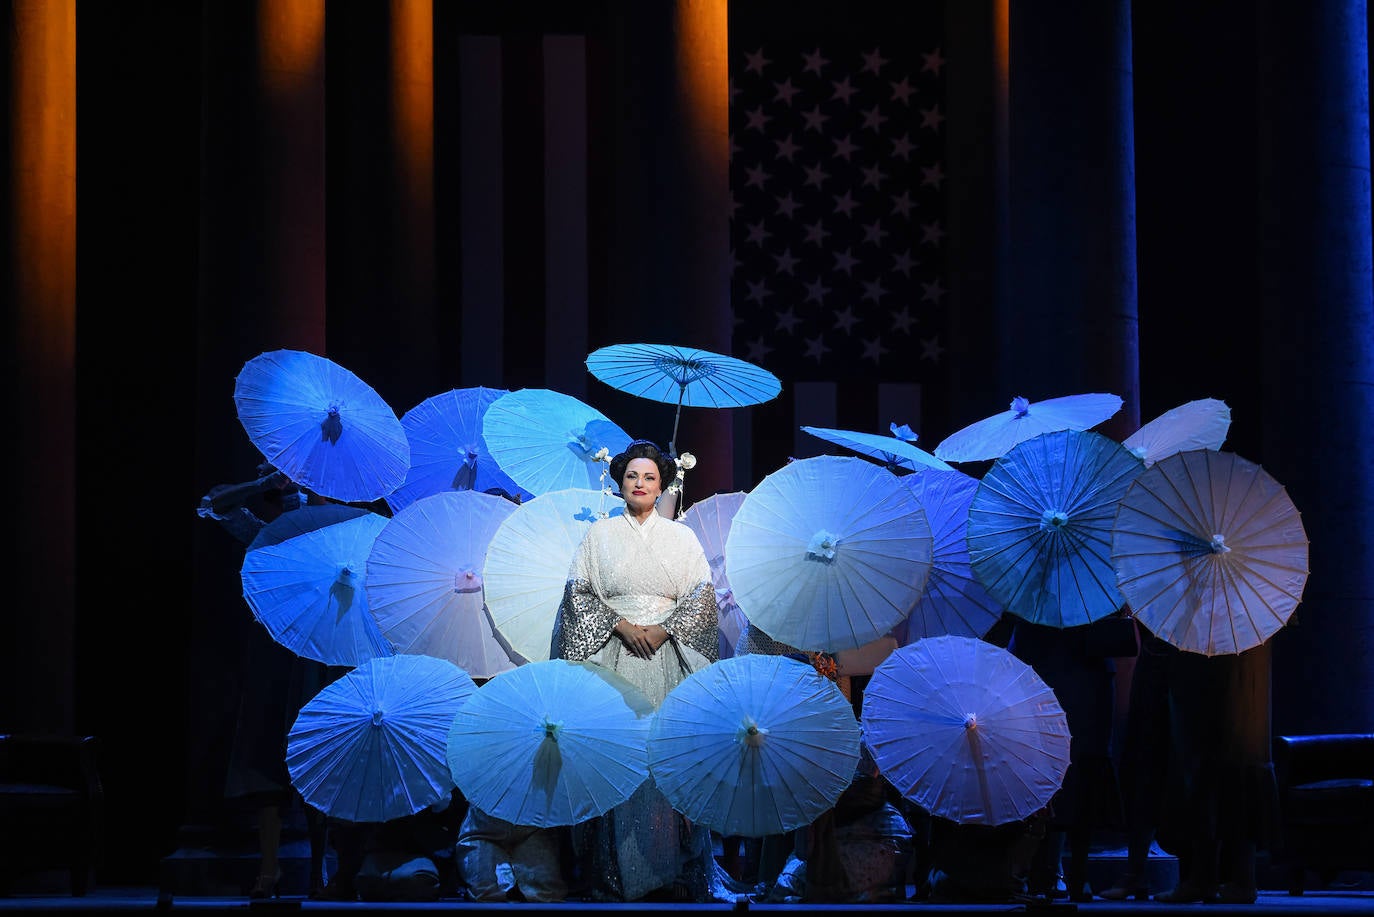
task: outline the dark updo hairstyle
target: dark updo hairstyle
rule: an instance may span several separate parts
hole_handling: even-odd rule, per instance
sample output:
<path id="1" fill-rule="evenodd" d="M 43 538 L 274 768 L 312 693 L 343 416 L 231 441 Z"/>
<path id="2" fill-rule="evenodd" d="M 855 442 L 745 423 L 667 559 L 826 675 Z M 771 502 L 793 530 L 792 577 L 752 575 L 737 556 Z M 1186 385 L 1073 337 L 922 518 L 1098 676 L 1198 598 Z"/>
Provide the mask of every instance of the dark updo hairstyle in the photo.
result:
<path id="1" fill-rule="evenodd" d="M 627 467 L 631 460 L 638 458 L 645 458 L 655 462 L 659 472 L 661 489 L 665 492 L 676 477 L 677 467 L 676 461 L 665 454 L 651 440 L 633 440 L 625 449 L 610 460 L 610 475 L 618 488 L 624 478 Z"/>

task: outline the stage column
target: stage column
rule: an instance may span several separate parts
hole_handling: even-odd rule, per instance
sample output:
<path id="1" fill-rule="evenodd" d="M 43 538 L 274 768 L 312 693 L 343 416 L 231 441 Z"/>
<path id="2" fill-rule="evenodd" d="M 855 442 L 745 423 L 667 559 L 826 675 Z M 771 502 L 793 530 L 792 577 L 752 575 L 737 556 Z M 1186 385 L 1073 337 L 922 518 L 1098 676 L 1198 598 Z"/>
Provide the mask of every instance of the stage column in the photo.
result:
<path id="1" fill-rule="evenodd" d="M 1121 439 L 1139 427 L 1139 389 L 1131 24 L 1128 0 L 1074 0 L 1064 3 L 1008 4 L 1007 163 L 999 172 L 1007 177 L 1006 240 L 997 250 L 1006 252 L 1005 280 L 997 284 L 999 356 L 994 370 L 1002 382 L 1002 397 L 977 416 L 1004 411 L 1015 395 L 1035 400 L 1085 392 L 1109 392 L 1123 397 L 1125 406 L 1100 431 Z"/>
<path id="2" fill-rule="evenodd" d="M 1317 0 L 1302 4 L 1266 1 L 1259 7 L 1260 205 L 1258 266 L 1262 300 L 1252 319 L 1263 326 L 1265 375 L 1264 416 L 1247 420 L 1264 424 L 1263 466 L 1284 486 L 1301 514 L 1310 544 L 1310 575 L 1295 617 L 1274 637 L 1275 732 L 1365 732 L 1374 730 L 1374 563 L 1374 356 L 1367 18 L 1364 0 Z"/>

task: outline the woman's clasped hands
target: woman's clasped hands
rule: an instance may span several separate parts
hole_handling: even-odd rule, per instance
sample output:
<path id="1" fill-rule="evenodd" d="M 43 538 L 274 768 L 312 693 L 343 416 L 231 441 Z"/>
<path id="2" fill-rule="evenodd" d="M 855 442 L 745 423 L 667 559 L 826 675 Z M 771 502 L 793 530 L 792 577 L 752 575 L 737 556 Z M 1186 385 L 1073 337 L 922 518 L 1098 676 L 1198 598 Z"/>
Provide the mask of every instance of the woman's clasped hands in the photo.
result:
<path id="1" fill-rule="evenodd" d="M 658 649 L 668 638 L 668 632 L 659 624 L 637 625 L 622 619 L 615 626 L 614 631 L 634 656 L 642 658 L 651 658 Z"/>

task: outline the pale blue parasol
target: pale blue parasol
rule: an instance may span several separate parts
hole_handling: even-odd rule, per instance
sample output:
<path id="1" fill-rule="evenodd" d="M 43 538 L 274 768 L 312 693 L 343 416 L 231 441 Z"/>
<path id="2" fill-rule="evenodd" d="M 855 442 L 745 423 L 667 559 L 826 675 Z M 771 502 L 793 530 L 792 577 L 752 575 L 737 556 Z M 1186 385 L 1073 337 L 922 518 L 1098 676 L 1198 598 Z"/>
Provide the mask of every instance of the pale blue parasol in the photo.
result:
<path id="1" fill-rule="evenodd" d="M 969 511 L 979 480 L 957 470 L 942 471 L 929 469 L 900 477 L 899 483 L 910 490 L 925 512 L 933 537 L 932 562 L 930 574 L 921 597 L 897 634 L 900 643 L 908 644 L 922 637 L 944 635 L 983 636 L 996 624 L 1003 612 L 1001 604 L 991 596 L 973 574 L 967 542 Z"/>
<path id="2" fill-rule="evenodd" d="M 695 503 L 681 516 L 681 521 L 695 531 L 708 559 L 720 615 L 719 622 L 722 657 L 730 657 L 747 630 L 748 621 L 735 600 L 726 574 L 724 552 L 731 521 L 746 497 L 744 491 L 712 495 Z"/>
<path id="3" fill-rule="evenodd" d="M 404 429 L 389 404 L 355 374 L 324 357 L 303 351 L 279 350 L 262 353 L 245 364 L 235 380 L 234 399 L 238 418 L 253 443 L 272 465 L 300 485 L 326 497 L 343 502 L 369 502 L 386 496 L 404 482 L 410 465 L 410 449 Z"/>
<path id="4" fill-rule="evenodd" d="M 1220 450 L 1229 431 L 1231 416 L 1229 406 L 1217 399 L 1206 398 L 1188 402 L 1172 409 L 1146 423 L 1122 443 L 1149 467 L 1159 460 L 1177 452 L 1205 449 Z"/>
<path id="5" fill-rule="evenodd" d="M 694 348 L 668 344 L 626 343 L 603 347 L 591 353 L 585 362 L 590 373 L 615 389 L 636 396 L 677 406 L 669 448 L 670 454 L 677 456 L 676 442 L 681 407 L 735 408 L 766 402 L 776 397 L 782 388 L 779 379 L 767 370 L 737 358 Z"/>
<path id="6" fill-rule="evenodd" d="M 367 561 L 367 580 L 370 609 L 383 635 L 395 646 L 397 652 L 426 654 L 451 661 L 476 678 L 486 678 L 515 666 L 496 635 L 484 601 L 482 572 L 489 543 L 498 527 L 518 506 L 506 499 L 477 491 L 461 490 L 435 493 L 411 503 L 389 520 L 376 538 Z"/>
<path id="7" fill-rule="evenodd" d="M 1070 735 L 1066 715 L 1051 689 L 1031 667 L 1003 648 L 970 636 L 928 637 L 893 651 L 875 670 L 866 687 L 861 708 L 866 742 L 883 775 L 902 795 L 930 813 L 961 824 L 996 825 L 1024 819 L 1046 806 L 1063 781 L 1069 764 Z"/>
<path id="8" fill-rule="evenodd" d="M 293 784 L 307 803 L 332 817 L 351 822 L 378 823 L 410 815 L 450 798 L 454 785 L 445 756 L 447 732 L 455 716 L 477 689 L 469 674 L 449 662 L 428 656 L 402 655 L 367 661 L 323 689 L 302 708 L 288 735 L 286 764 Z"/>
<path id="9" fill-rule="evenodd" d="M 241 569 L 242 592 L 254 614 L 276 641 L 300 656 L 332 665 L 356 666 L 374 657 L 393 655 L 394 649 L 383 636 L 369 610 L 366 583 L 366 563 L 374 541 L 388 519 L 371 512 L 247 551 Z"/>
<path id="10" fill-rule="evenodd" d="M 571 396 L 547 389 L 522 389 L 503 396 L 489 405 L 483 418 L 482 433 L 488 448 L 500 467 L 518 486 L 535 495 L 571 488 L 602 489 L 610 459 L 630 444 L 631 437 L 599 411 Z"/>
<path id="11" fill-rule="evenodd" d="M 451 390 L 426 399 L 405 413 L 400 419 L 411 447 L 411 464 L 404 483 L 385 498 L 393 514 L 422 497 L 441 492 L 457 490 L 487 491 L 497 487 L 514 497 L 529 497 L 501 469 L 490 453 L 482 437 L 482 423 L 487 407 L 509 392 L 503 389 L 470 387 Z"/>
<path id="12" fill-rule="evenodd" d="M 993 598 L 1010 612 L 1030 622 L 1057 628 L 1088 624 L 1115 612 L 1124 604 L 1111 560 L 1111 533 L 1120 498 L 1143 469 L 1143 463 L 1120 444 L 1098 433 L 1068 430 L 1040 435 L 1019 444 L 995 462 L 979 483 L 970 506 L 967 540 L 973 574 Z"/>
<path id="13" fill-rule="evenodd" d="M 654 781 L 679 813 L 726 836 L 761 836 L 779 834 L 808 825 L 834 804 L 853 779 L 860 752 L 860 730 L 852 707 L 834 682 L 819 675 L 812 665 L 785 656 L 750 654 L 720 661 L 690 675 L 670 691 L 654 715 L 648 739 L 649 767 Z"/>
<path id="14" fill-rule="evenodd" d="M 1000 458 L 1016 445 L 1041 434 L 1066 430 L 1086 430 L 1107 420 L 1121 409 L 1124 399 L 1112 394 L 1091 393 L 1065 396 L 1034 402 L 1020 396 L 1013 399 L 1009 410 L 978 421 L 952 434 L 935 447 L 934 455 L 947 462 L 972 462 Z"/>
<path id="15" fill-rule="evenodd" d="M 794 461 L 767 476 L 750 492 L 734 516 L 726 544 L 726 568 L 735 599 L 750 621 L 773 640 L 808 651 L 852 650 L 889 632 L 910 614 L 925 585 L 931 564 L 932 538 L 925 514 L 914 496 L 886 470 L 861 458 L 820 456 Z"/>
<path id="16" fill-rule="evenodd" d="M 648 777 L 646 741 L 653 708 L 651 702 L 626 679 L 595 663 L 551 659 L 529 663 L 498 675 L 483 685 L 453 718 L 447 740 L 447 762 L 454 781 L 467 799 L 483 812 L 516 824 L 543 827 L 572 825 L 602 814 L 627 799 Z"/>

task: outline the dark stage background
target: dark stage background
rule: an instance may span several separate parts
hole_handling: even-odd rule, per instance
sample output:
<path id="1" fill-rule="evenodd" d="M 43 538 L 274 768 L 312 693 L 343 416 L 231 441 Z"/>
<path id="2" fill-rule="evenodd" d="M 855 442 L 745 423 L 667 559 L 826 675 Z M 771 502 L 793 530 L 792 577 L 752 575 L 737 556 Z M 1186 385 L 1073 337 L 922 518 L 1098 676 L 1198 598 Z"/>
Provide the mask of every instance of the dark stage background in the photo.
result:
<path id="1" fill-rule="evenodd" d="M 884 432 L 889 422 L 910 423 L 926 448 L 1011 400 L 1110 390 L 1127 402 L 1106 430 L 1117 437 L 1186 400 L 1220 397 L 1234 412 L 1228 449 L 1259 463 L 1288 488 L 1311 538 L 1311 577 L 1294 621 L 1272 641 L 1275 732 L 1374 730 L 1374 679 L 1370 673 L 1371 285 L 1367 27 L 1365 2 L 938 2 L 863 5 L 753 0 L 692 4 L 381 2 L 243 2 L 8 0 L 5 223 L 7 473 L 13 504 L 0 731 L 57 730 L 100 735 L 109 807 L 106 880 L 150 882 L 181 826 L 221 820 L 224 769 L 241 675 L 237 657 L 252 619 L 240 596 L 241 547 L 193 511 L 210 486 L 250 478 L 259 458 L 233 414 L 233 377 L 263 350 L 311 349 L 356 372 L 400 413 L 455 386 L 550 387 L 587 400 L 632 433 L 667 440 L 673 409 L 614 393 L 582 368 L 587 352 L 612 342 L 661 341 L 732 353 L 771 368 L 784 383 L 775 403 L 707 417 L 685 410 L 678 444 L 703 458 L 687 497 L 750 488 L 790 457 L 826 451 L 800 423 Z"/>

